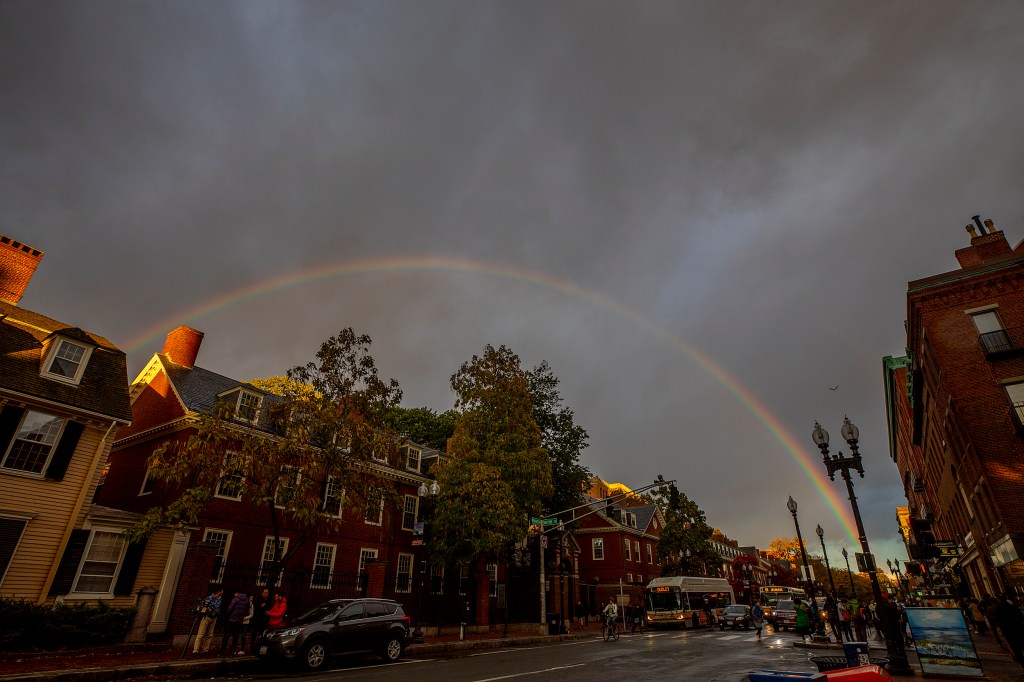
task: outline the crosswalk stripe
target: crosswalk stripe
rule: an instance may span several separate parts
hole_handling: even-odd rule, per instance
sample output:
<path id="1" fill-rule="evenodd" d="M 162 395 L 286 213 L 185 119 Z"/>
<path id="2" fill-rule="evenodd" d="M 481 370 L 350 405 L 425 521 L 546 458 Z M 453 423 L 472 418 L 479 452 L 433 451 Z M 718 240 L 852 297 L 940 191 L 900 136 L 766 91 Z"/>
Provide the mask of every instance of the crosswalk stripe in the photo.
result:
<path id="1" fill-rule="evenodd" d="M 738 635 L 734 634 L 732 635 L 728 635 L 720 637 L 721 640 L 730 640 L 742 637 L 742 635 Z"/>

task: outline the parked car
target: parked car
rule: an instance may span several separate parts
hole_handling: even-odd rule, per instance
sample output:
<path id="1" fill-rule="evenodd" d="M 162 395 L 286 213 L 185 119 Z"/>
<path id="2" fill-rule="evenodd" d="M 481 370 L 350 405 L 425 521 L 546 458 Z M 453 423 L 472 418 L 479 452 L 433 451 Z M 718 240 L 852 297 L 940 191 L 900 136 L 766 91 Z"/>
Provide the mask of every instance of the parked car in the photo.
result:
<path id="1" fill-rule="evenodd" d="M 796 625 L 796 614 L 795 605 L 793 600 L 779 600 L 775 606 L 773 627 L 777 630 L 795 629 Z"/>
<path id="2" fill-rule="evenodd" d="M 378 654 L 390 662 L 398 661 L 408 642 L 410 619 L 396 601 L 383 599 L 338 599 L 325 603 L 290 621 L 287 627 L 266 632 L 258 639 L 255 653 L 262 659 L 275 658 L 298 660 L 309 670 L 320 670 L 332 657 L 355 654 Z"/>
<path id="3" fill-rule="evenodd" d="M 724 630 L 727 626 L 733 629 L 741 628 L 748 629 L 752 626 L 752 615 L 750 607 L 742 604 L 734 604 L 726 606 L 719 618 L 719 624 L 720 630 Z"/>

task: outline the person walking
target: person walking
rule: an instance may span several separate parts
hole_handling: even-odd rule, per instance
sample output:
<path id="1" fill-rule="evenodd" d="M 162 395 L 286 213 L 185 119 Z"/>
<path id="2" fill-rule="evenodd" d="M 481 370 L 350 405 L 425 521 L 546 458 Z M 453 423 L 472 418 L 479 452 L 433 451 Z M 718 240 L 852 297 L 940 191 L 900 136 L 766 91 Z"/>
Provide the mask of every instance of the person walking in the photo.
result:
<path id="1" fill-rule="evenodd" d="M 253 615 L 250 622 L 251 634 L 251 643 L 250 647 L 253 654 L 257 653 L 256 646 L 257 640 L 268 627 L 268 613 L 274 603 L 268 588 L 264 587 L 256 598 L 253 603 Z"/>
<path id="2" fill-rule="evenodd" d="M 854 641 L 854 636 L 852 628 L 852 615 L 850 611 L 849 605 L 845 599 L 839 601 L 838 610 L 839 620 L 842 634 L 846 641 Z"/>
<path id="3" fill-rule="evenodd" d="M 586 609 L 582 601 L 578 599 L 575 609 L 575 614 L 577 619 L 577 623 L 580 628 L 583 628 L 585 624 L 586 613 Z"/>
<path id="4" fill-rule="evenodd" d="M 979 605 L 979 600 L 973 597 L 970 601 L 968 610 L 976 632 L 981 635 L 985 635 L 987 631 L 987 623 L 984 614 Z"/>
<path id="5" fill-rule="evenodd" d="M 232 642 L 230 651 L 236 654 L 245 653 L 239 650 L 239 639 L 242 630 L 243 622 L 249 611 L 249 599 L 246 594 L 236 591 L 225 610 L 225 628 L 221 643 L 220 657 L 224 657 L 228 651 L 228 641 Z M 241 645 L 244 649 L 244 637 Z"/>
<path id="6" fill-rule="evenodd" d="M 268 619 L 268 629 L 272 630 L 284 627 L 284 622 L 287 612 L 287 599 L 282 595 L 279 594 L 274 596 L 274 604 L 267 613 Z"/>
<path id="7" fill-rule="evenodd" d="M 827 615 L 827 619 L 835 641 L 841 643 L 843 640 L 841 632 L 841 625 L 839 613 L 838 603 L 833 593 L 827 597 L 825 604 L 825 611 Z"/>
<path id="8" fill-rule="evenodd" d="M 249 631 L 251 627 L 254 614 L 254 604 L 255 598 L 253 594 L 248 594 L 248 611 L 242 622 L 241 646 L 238 655 L 244 654 L 249 635 Z"/>
<path id="9" fill-rule="evenodd" d="M 759 601 L 760 600 L 755 600 L 751 609 L 752 624 L 755 629 L 757 638 L 759 641 L 761 638 L 764 621 L 764 613 Z"/>
<path id="10" fill-rule="evenodd" d="M 864 605 L 858 605 L 854 613 L 853 621 L 856 637 L 856 641 L 867 642 L 868 608 Z"/>
<path id="11" fill-rule="evenodd" d="M 1002 631 L 1003 639 L 1009 648 L 1014 660 L 1024 668 L 1024 614 L 1018 606 L 1014 604 L 1009 593 L 1004 593 L 989 609 L 986 614 L 994 627 Z"/>
<path id="12" fill-rule="evenodd" d="M 200 620 L 193 649 L 193 655 L 205 654 L 209 652 L 217 620 L 220 616 L 223 593 L 223 589 L 218 589 L 206 597 L 199 607 L 201 611 Z"/>
<path id="13" fill-rule="evenodd" d="M 796 599 L 794 604 L 795 614 L 795 623 L 797 632 L 801 635 L 803 642 L 806 642 L 809 634 L 811 634 L 810 623 L 810 614 L 807 606 L 801 599 Z"/>

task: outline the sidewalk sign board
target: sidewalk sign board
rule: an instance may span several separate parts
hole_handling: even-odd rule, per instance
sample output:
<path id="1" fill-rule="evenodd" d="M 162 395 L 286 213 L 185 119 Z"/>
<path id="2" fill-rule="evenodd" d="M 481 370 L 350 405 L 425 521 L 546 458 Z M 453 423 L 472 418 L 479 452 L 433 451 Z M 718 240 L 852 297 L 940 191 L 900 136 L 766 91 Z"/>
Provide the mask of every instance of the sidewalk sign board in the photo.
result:
<path id="1" fill-rule="evenodd" d="M 921 665 L 922 671 L 925 675 L 934 674 L 949 676 L 982 678 L 983 674 L 981 663 L 962 613 L 958 608 L 932 608 L 910 607 L 905 609 L 908 622 Z"/>

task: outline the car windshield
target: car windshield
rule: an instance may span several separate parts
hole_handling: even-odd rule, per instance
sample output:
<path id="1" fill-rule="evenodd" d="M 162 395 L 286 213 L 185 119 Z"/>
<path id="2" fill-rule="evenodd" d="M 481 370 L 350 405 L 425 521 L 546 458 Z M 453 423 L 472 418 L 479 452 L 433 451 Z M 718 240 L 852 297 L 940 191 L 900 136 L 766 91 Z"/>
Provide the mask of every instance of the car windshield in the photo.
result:
<path id="1" fill-rule="evenodd" d="M 776 606 L 776 610 L 794 610 L 794 602 L 791 600 L 779 600 Z"/>
<path id="2" fill-rule="evenodd" d="M 315 622 L 319 622 L 331 619 L 348 602 L 330 602 L 318 606 L 290 621 L 291 624 L 305 624 Z"/>
<path id="3" fill-rule="evenodd" d="M 745 612 L 745 607 L 741 605 L 733 605 L 735 606 L 730 606 L 725 609 L 724 612 L 725 615 L 743 615 Z"/>

